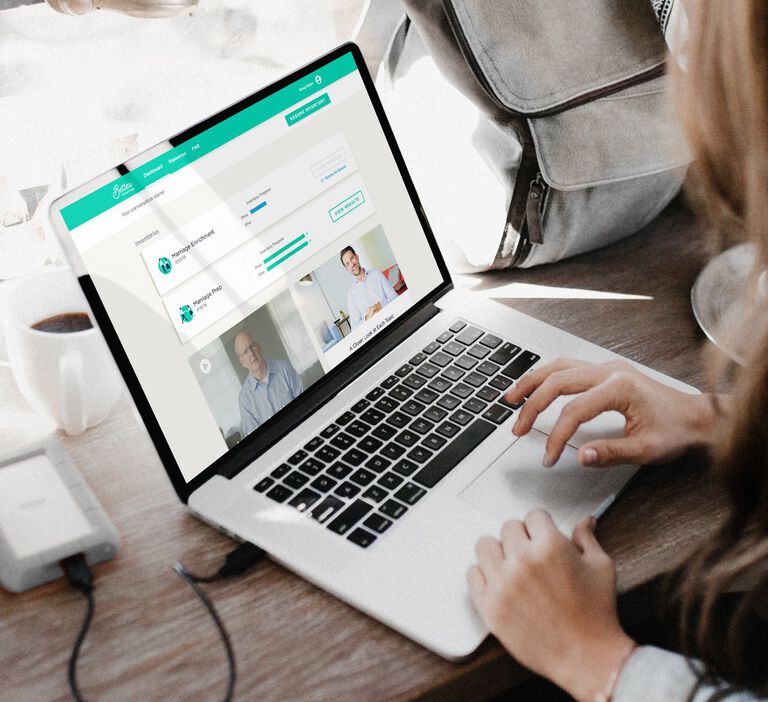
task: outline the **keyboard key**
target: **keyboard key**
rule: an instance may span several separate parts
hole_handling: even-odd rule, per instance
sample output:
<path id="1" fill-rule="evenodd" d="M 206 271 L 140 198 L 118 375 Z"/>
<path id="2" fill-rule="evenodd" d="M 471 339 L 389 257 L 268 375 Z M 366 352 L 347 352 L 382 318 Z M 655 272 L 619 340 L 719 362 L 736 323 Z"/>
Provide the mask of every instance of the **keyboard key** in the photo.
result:
<path id="1" fill-rule="evenodd" d="M 500 365 L 505 365 L 520 351 L 520 347 L 508 342 L 504 342 L 487 360 Z"/>
<path id="2" fill-rule="evenodd" d="M 394 428 L 387 424 L 382 424 L 374 429 L 372 433 L 376 437 L 386 441 L 392 438 L 397 432 Z"/>
<path id="3" fill-rule="evenodd" d="M 402 459 L 393 466 L 393 470 L 398 473 L 402 475 L 407 476 L 411 475 L 418 467 L 418 465 L 406 459 Z"/>
<path id="4" fill-rule="evenodd" d="M 434 486 L 457 465 L 478 445 L 494 431 L 495 425 L 482 419 L 476 419 L 463 433 L 460 440 L 452 441 L 413 477 L 413 481 L 430 488 Z"/>
<path id="5" fill-rule="evenodd" d="M 438 377 L 429 382 L 428 387 L 438 392 L 444 392 L 451 387 L 451 382 L 442 377 Z"/>
<path id="6" fill-rule="evenodd" d="M 392 521 L 376 513 L 369 516 L 363 523 L 363 525 L 376 532 L 381 533 L 385 532 L 387 528 L 392 525 Z"/>
<path id="7" fill-rule="evenodd" d="M 321 523 L 325 522 L 343 507 L 345 503 L 341 500 L 333 496 L 327 496 L 311 510 L 311 516 Z"/>
<path id="8" fill-rule="evenodd" d="M 443 377 L 453 382 L 460 380 L 465 374 L 465 370 L 462 369 L 454 365 L 453 365 L 443 370 L 442 377 Z"/>
<path id="9" fill-rule="evenodd" d="M 424 362 L 427 358 L 427 354 L 420 352 L 413 357 L 409 360 L 409 364 L 413 366 L 417 366 Z"/>
<path id="10" fill-rule="evenodd" d="M 290 467 L 287 463 L 283 463 L 273 470 L 270 475 L 276 478 L 281 478 L 290 471 Z"/>
<path id="11" fill-rule="evenodd" d="M 394 388 L 390 391 L 389 395 L 396 400 L 401 402 L 406 400 L 413 395 L 413 390 L 407 387 L 401 385 Z"/>
<path id="12" fill-rule="evenodd" d="M 375 407 L 382 412 L 387 413 L 394 411 L 399 405 L 399 401 L 397 401 L 389 397 L 383 397 L 375 403 Z"/>
<path id="13" fill-rule="evenodd" d="M 329 439 L 335 434 L 339 431 L 340 427 L 335 424 L 330 424 L 319 433 L 324 439 Z"/>
<path id="14" fill-rule="evenodd" d="M 306 444 L 304 446 L 305 451 L 313 452 L 323 444 L 322 437 L 317 436 L 312 439 Z"/>
<path id="15" fill-rule="evenodd" d="M 360 491 L 360 487 L 350 482 L 344 482 L 339 485 L 334 491 L 335 494 L 345 498 L 350 498 L 356 496 Z"/>
<path id="16" fill-rule="evenodd" d="M 451 395 L 443 395 L 437 403 L 438 406 L 447 410 L 451 410 L 457 407 L 460 403 L 459 399 Z"/>
<path id="17" fill-rule="evenodd" d="M 436 392 L 427 388 L 422 388 L 414 397 L 414 399 L 425 404 L 429 404 L 438 398 L 439 394 Z"/>
<path id="18" fill-rule="evenodd" d="M 315 454 L 318 459 L 326 463 L 329 463 L 337 458 L 340 454 L 339 450 L 330 446 L 324 446 Z"/>
<path id="19" fill-rule="evenodd" d="M 496 424 L 500 424 L 506 420 L 512 414 L 512 410 L 499 404 L 492 404 L 482 416 L 485 419 L 495 422 Z"/>
<path id="20" fill-rule="evenodd" d="M 478 361 L 468 355 L 465 355 L 455 360 L 455 365 L 462 369 L 466 370 L 470 370 L 477 365 Z"/>
<path id="21" fill-rule="evenodd" d="M 412 416 L 416 416 L 422 412 L 425 408 L 425 405 L 414 400 L 410 400 L 403 404 L 402 407 L 402 411 Z"/>
<path id="22" fill-rule="evenodd" d="M 343 450 L 348 448 L 354 444 L 354 439 L 346 433 L 342 432 L 336 436 L 332 438 L 330 443 L 337 448 Z"/>
<path id="23" fill-rule="evenodd" d="M 458 410 L 452 414 L 450 418 L 452 421 L 462 426 L 465 426 L 471 422 L 474 418 L 472 414 L 466 411 L 462 410 Z"/>
<path id="24" fill-rule="evenodd" d="M 463 383 L 459 383 L 451 388 L 450 392 L 460 398 L 465 399 L 473 394 L 474 391 L 473 388 Z"/>
<path id="25" fill-rule="evenodd" d="M 484 384 L 487 379 L 487 377 L 475 371 L 471 371 L 464 379 L 464 382 L 476 388 Z"/>
<path id="26" fill-rule="evenodd" d="M 403 378 L 409 374 L 413 370 L 413 366 L 409 364 L 405 364 L 400 367 L 396 372 L 395 370 L 395 375 L 400 378 Z"/>
<path id="27" fill-rule="evenodd" d="M 419 433 L 423 435 L 429 433 L 434 427 L 433 423 L 423 418 L 418 418 L 412 422 L 409 428 L 414 431 Z"/>
<path id="28" fill-rule="evenodd" d="M 381 386 L 386 390 L 390 389 L 398 382 L 398 378 L 393 375 L 382 381 Z"/>
<path id="29" fill-rule="evenodd" d="M 474 345 L 468 350 L 468 354 L 480 360 L 484 359 L 490 352 L 489 348 L 479 344 Z"/>
<path id="30" fill-rule="evenodd" d="M 277 502 L 282 503 L 292 494 L 292 491 L 282 485 L 276 485 L 266 493 L 266 496 Z"/>
<path id="31" fill-rule="evenodd" d="M 443 346 L 443 351 L 450 355 L 455 357 L 461 355 L 465 351 L 465 347 L 455 341 L 453 341 L 448 343 Z M 433 361 L 434 363 L 434 356 Z"/>
<path id="32" fill-rule="evenodd" d="M 337 485 L 337 481 L 324 474 L 319 476 L 313 480 L 310 484 L 310 486 L 324 493 L 330 491 Z"/>
<path id="33" fill-rule="evenodd" d="M 430 407 L 424 412 L 423 416 L 428 419 L 434 422 L 439 422 L 447 415 L 447 411 L 443 409 L 436 407 Z"/>
<path id="34" fill-rule="evenodd" d="M 427 379 L 421 375 L 417 374 L 412 374 L 403 380 L 403 385 L 404 385 L 414 390 L 420 389 L 423 385 L 427 383 Z"/>
<path id="35" fill-rule="evenodd" d="M 483 334 L 483 332 L 475 327 L 469 326 L 456 336 L 455 340 L 467 346 L 470 346 L 476 342 Z"/>
<path id="36" fill-rule="evenodd" d="M 447 443 L 447 439 L 443 437 L 436 434 L 432 434 L 423 439 L 422 445 L 432 450 L 437 451 L 443 447 Z"/>
<path id="37" fill-rule="evenodd" d="M 413 505 L 426 494 L 426 490 L 410 482 L 401 487 L 394 495 L 394 497 L 409 505 Z"/>
<path id="38" fill-rule="evenodd" d="M 411 421 L 410 417 L 398 411 L 393 413 L 387 418 L 387 422 L 397 428 L 402 428 L 406 426 Z"/>
<path id="39" fill-rule="evenodd" d="M 429 450 L 420 446 L 416 446 L 409 451 L 407 455 L 411 459 L 419 463 L 423 463 L 430 459 L 433 455 L 432 451 Z"/>
<path id="40" fill-rule="evenodd" d="M 392 490 L 396 488 L 403 482 L 404 478 L 392 472 L 389 472 L 381 476 L 380 476 L 377 482 L 384 487 L 390 490 Z"/>
<path id="41" fill-rule="evenodd" d="M 453 336 L 453 332 L 447 331 L 439 335 L 436 339 L 437 343 L 443 344 L 451 340 Z"/>
<path id="42" fill-rule="evenodd" d="M 288 504 L 294 507 L 301 512 L 307 511 L 321 496 L 320 494 L 308 488 L 306 488 L 293 497 Z"/>
<path id="43" fill-rule="evenodd" d="M 438 343 L 434 342 L 430 342 L 423 350 L 424 354 L 430 355 L 438 351 L 440 347 Z"/>
<path id="44" fill-rule="evenodd" d="M 253 489 L 258 492 L 264 492 L 270 487 L 275 484 L 275 480 L 267 475 L 259 481 L 254 487 Z"/>
<path id="45" fill-rule="evenodd" d="M 290 465 L 295 466 L 302 462 L 308 457 L 308 453 L 303 450 L 299 450 L 287 459 L 287 461 Z"/>
<path id="46" fill-rule="evenodd" d="M 396 519 L 402 516 L 407 511 L 407 507 L 395 501 L 390 499 L 382 505 L 379 508 L 382 513 L 389 517 Z"/>
<path id="47" fill-rule="evenodd" d="M 484 411 L 488 407 L 487 403 L 477 398 L 471 398 L 464 403 L 462 407 L 468 411 L 477 414 Z"/>
<path id="48" fill-rule="evenodd" d="M 376 540 L 376 536 L 361 528 L 356 528 L 347 538 L 348 540 L 363 548 L 367 548 L 369 546 Z"/>
<path id="49" fill-rule="evenodd" d="M 381 447 L 383 443 L 382 441 L 371 436 L 367 436 L 369 437 L 365 437 L 358 442 L 357 448 L 364 452 L 368 454 L 372 454 L 376 451 Z"/>
<path id="50" fill-rule="evenodd" d="M 466 327 L 466 323 L 461 320 L 456 320 L 449 328 L 449 330 L 454 333 L 458 333 L 459 332 Z"/>
<path id="51" fill-rule="evenodd" d="M 512 380 L 503 375 L 499 375 L 489 381 L 489 385 L 502 391 L 504 391 L 509 388 L 512 384 Z"/>
<path id="52" fill-rule="evenodd" d="M 363 436 L 372 428 L 367 424 L 358 420 L 356 420 L 347 425 L 346 430 L 348 433 L 358 438 Z"/>
<path id="53" fill-rule="evenodd" d="M 343 463 L 337 462 L 326 471 L 328 475 L 332 476 L 334 478 L 341 480 L 347 477 L 351 473 L 352 469 L 348 466 L 344 465 Z"/>
<path id="54" fill-rule="evenodd" d="M 363 398 L 354 404 L 350 409 L 353 413 L 359 413 L 361 412 L 370 405 L 369 401 Z"/>
<path id="55" fill-rule="evenodd" d="M 328 524 L 328 528 L 338 534 L 344 534 L 370 511 L 372 510 L 372 506 L 361 500 L 357 500 L 344 510 L 332 521 Z"/>
<path id="56" fill-rule="evenodd" d="M 487 386 L 482 388 L 476 393 L 476 397 L 488 402 L 492 402 L 500 395 L 499 391 Z"/>
<path id="57" fill-rule="evenodd" d="M 380 473 L 391 465 L 391 461 L 382 457 L 377 455 L 369 459 L 365 464 L 366 467 L 378 473 Z"/>
<path id="58" fill-rule="evenodd" d="M 501 368 L 496 364 L 486 360 L 477 366 L 476 370 L 481 373 L 487 376 L 493 376 Z"/>
<path id="59" fill-rule="evenodd" d="M 435 376 L 439 371 L 439 367 L 436 366 L 430 363 L 425 363 L 424 365 L 417 369 L 417 373 L 427 378 L 431 378 Z"/>
<path id="60" fill-rule="evenodd" d="M 300 470 L 310 476 L 314 476 L 318 474 L 325 466 L 323 463 L 313 458 L 309 458 L 309 459 L 299 466 L 299 471 Z"/>
<path id="61" fill-rule="evenodd" d="M 367 457 L 363 452 L 355 448 L 352 448 L 343 455 L 342 458 L 344 462 L 352 466 L 356 467 L 360 465 L 364 462 Z"/>
<path id="62" fill-rule="evenodd" d="M 512 403 L 508 402 L 504 396 L 498 399 L 501 404 L 512 409 L 512 410 L 516 410 L 520 408 L 525 402 L 525 398 L 521 401 L 516 403 Z"/>
<path id="63" fill-rule="evenodd" d="M 480 339 L 480 343 L 487 347 L 491 349 L 495 349 L 502 343 L 502 339 L 492 334 L 487 333 Z"/>
<path id="64" fill-rule="evenodd" d="M 368 408 L 364 413 L 360 415 L 360 420 L 365 422 L 371 425 L 375 425 L 385 418 L 385 413 L 373 408 Z"/>
<path id="65" fill-rule="evenodd" d="M 364 468 L 360 468 L 351 475 L 350 479 L 351 481 L 361 486 L 365 486 L 371 483 L 375 478 L 376 474 Z"/>
<path id="66" fill-rule="evenodd" d="M 335 422 L 339 425 L 343 426 L 347 424 L 355 418 L 354 413 L 347 411 L 340 415 Z"/>
<path id="67" fill-rule="evenodd" d="M 380 397 L 384 394 L 385 390 L 381 387 L 377 387 L 372 390 L 365 395 L 366 399 L 372 402 Z"/>
<path id="68" fill-rule="evenodd" d="M 385 446 L 381 450 L 381 454 L 387 458 L 393 460 L 395 460 L 401 457 L 405 451 L 405 448 L 395 443 L 390 443 Z"/>
<path id="69" fill-rule="evenodd" d="M 460 432 L 461 428 L 455 424 L 449 421 L 446 421 L 439 425 L 436 429 L 437 432 L 450 439 L 451 438 Z"/>
<path id="70" fill-rule="evenodd" d="M 440 367 L 444 367 L 448 365 L 453 361 L 453 357 L 447 354 L 442 351 L 440 351 L 431 356 L 430 362 Z"/>
<path id="71" fill-rule="evenodd" d="M 290 474 L 284 479 L 284 483 L 290 487 L 298 489 L 304 486 L 309 480 L 308 476 L 295 471 Z"/>
<path id="72" fill-rule="evenodd" d="M 379 502 L 387 496 L 388 491 L 379 486 L 375 485 L 371 485 L 361 496 L 375 502 Z"/>
<path id="73" fill-rule="evenodd" d="M 505 368 L 501 372 L 506 376 L 515 380 L 519 378 L 524 373 L 540 359 L 538 355 L 529 351 L 523 351 Z"/>
<path id="74" fill-rule="evenodd" d="M 410 447 L 414 445 L 419 441 L 420 437 L 419 435 L 409 430 L 404 430 L 395 437 L 395 441 L 402 445 L 406 447 Z"/>

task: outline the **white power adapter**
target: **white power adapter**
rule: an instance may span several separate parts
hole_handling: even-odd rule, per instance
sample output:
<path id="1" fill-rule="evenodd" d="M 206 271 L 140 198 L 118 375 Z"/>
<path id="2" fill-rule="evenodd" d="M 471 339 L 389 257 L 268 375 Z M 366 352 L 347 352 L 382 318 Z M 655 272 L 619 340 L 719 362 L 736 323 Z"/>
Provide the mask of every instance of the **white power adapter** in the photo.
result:
<path id="1" fill-rule="evenodd" d="M 52 436 L 42 441 L 0 454 L 0 584 L 9 591 L 20 592 L 63 576 L 59 563 L 63 559 L 81 552 L 90 566 L 116 556 L 119 545 L 119 536 L 97 499 L 71 461 L 64 447 Z"/>

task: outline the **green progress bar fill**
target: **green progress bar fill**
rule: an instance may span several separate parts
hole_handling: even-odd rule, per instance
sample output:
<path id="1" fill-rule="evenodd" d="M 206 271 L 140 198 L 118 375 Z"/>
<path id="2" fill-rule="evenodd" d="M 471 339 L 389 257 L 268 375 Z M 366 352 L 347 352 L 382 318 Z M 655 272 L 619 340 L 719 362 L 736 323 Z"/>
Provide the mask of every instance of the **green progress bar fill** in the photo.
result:
<path id="1" fill-rule="evenodd" d="M 267 267 L 267 271 L 268 271 L 279 265 L 302 249 L 309 245 L 306 241 L 300 245 Z"/>
<path id="2" fill-rule="evenodd" d="M 305 237 L 306 233 L 299 236 L 275 252 L 263 260 L 264 264 L 266 264 L 273 259 L 277 257 Z"/>

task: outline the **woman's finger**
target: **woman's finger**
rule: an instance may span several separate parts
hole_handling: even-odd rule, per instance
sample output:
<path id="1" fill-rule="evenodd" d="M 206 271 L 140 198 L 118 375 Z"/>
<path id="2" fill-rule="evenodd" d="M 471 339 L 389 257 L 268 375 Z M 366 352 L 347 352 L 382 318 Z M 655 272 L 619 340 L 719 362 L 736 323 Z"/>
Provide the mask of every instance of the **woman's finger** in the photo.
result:
<path id="1" fill-rule="evenodd" d="M 504 555 L 501 544 L 497 540 L 487 536 L 480 538 L 475 547 L 475 550 L 479 565 L 486 575 L 495 573 L 500 570 Z"/>
<path id="2" fill-rule="evenodd" d="M 546 410 L 558 397 L 584 392 L 594 387 L 601 382 L 610 374 L 610 370 L 602 366 L 593 366 L 586 365 L 553 372 L 532 392 L 520 411 L 518 418 L 512 430 L 515 435 L 522 436 L 529 432 L 540 413 Z"/>
<path id="3" fill-rule="evenodd" d="M 589 365 L 584 362 L 565 358 L 559 358 L 538 367 L 521 377 L 508 391 L 505 397 L 512 405 L 522 401 L 542 383 L 552 373 L 580 366 Z"/>
<path id="4" fill-rule="evenodd" d="M 581 552 L 586 555 L 602 554 L 604 552 L 594 534 L 594 529 L 596 525 L 596 519 L 592 516 L 587 516 L 578 523 L 574 529 L 572 535 L 572 541 Z"/>
<path id="5" fill-rule="evenodd" d="M 501 531 L 501 542 L 505 558 L 508 558 L 517 553 L 528 544 L 530 543 L 530 538 L 522 521 L 515 519 L 504 522 Z"/>
<path id="6" fill-rule="evenodd" d="M 485 591 L 487 583 L 484 575 L 480 567 L 472 565 L 467 572 L 467 580 L 471 597 L 476 607 L 479 607 L 479 603 Z"/>
<path id="7" fill-rule="evenodd" d="M 546 542 L 550 541 L 555 538 L 561 537 L 562 535 L 551 516 L 547 511 L 540 509 L 534 509 L 527 514 L 524 521 L 525 527 L 531 541 Z"/>
<path id="8" fill-rule="evenodd" d="M 603 467 L 625 463 L 640 465 L 646 464 L 654 458 L 652 446 L 647 439 L 640 436 L 630 436 L 625 438 L 594 441 L 581 447 L 579 451 L 579 460 L 582 465 L 593 467 Z"/>

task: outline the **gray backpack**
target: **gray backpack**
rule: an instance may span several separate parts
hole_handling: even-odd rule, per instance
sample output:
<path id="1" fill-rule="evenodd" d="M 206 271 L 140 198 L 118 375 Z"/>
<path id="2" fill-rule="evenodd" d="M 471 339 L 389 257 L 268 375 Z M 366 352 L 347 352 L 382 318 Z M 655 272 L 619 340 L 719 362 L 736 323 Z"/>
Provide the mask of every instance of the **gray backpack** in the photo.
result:
<path id="1" fill-rule="evenodd" d="M 654 219 L 679 191 L 690 158 L 679 123 L 669 103 L 665 85 L 666 42 L 649 1 L 636 0 L 402 0 L 408 14 L 396 30 L 382 68 L 391 84 L 420 58 L 418 46 L 422 43 L 447 81 L 478 108 L 480 116 L 470 139 L 504 188 L 506 219 L 495 231 L 483 231 L 482 237 L 492 237 L 496 255 L 472 256 L 473 237 L 453 236 L 474 270 L 531 266 L 552 262 L 600 247 L 632 234 Z M 425 139 L 429 139 L 429 123 L 423 125 Z"/>

